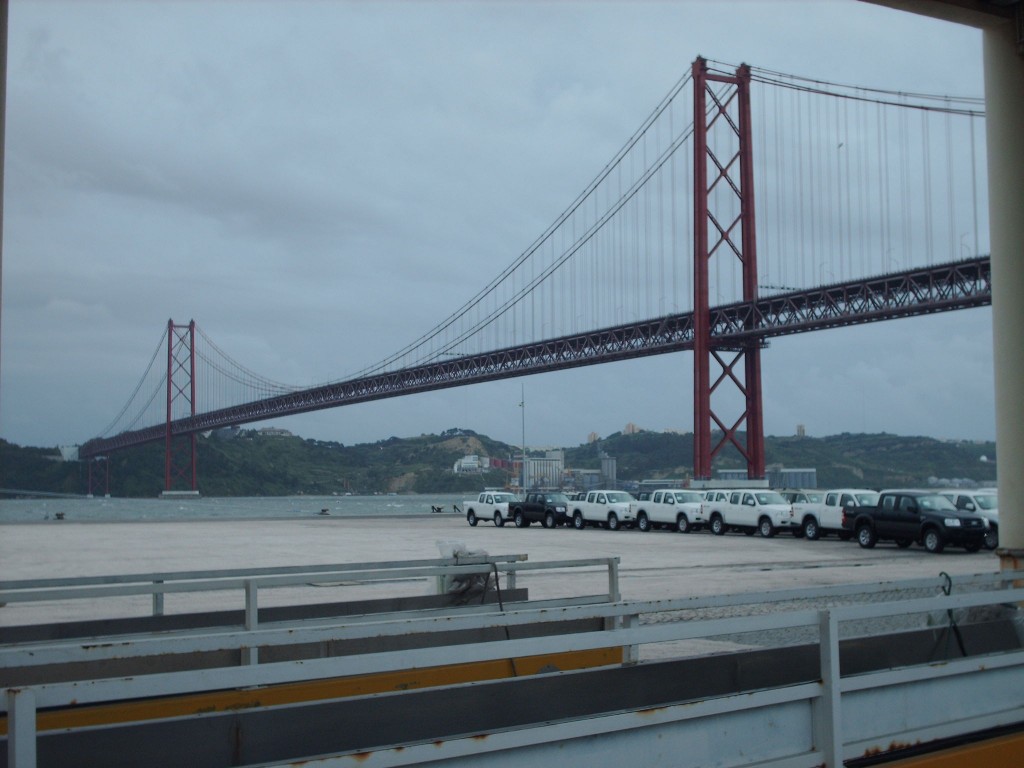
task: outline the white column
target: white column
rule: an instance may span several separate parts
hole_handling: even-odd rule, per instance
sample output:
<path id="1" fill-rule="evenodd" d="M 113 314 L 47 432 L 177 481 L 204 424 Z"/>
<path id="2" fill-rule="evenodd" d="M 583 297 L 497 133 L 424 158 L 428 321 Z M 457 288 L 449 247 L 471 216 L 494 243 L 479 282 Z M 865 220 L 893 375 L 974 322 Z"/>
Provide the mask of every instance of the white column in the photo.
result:
<path id="1" fill-rule="evenodd" d="M 36 715 L 35 694 L 31 688 L 17 689 L 7 689 L 8 725 L 7 763 L 10 768 L 36 768 L 37 762 L 36 739 Z"/>
<path id="2" fill-rule="evenodd" d="M 998 480 L 1000 505 L 1000 549 L 1004 570 L 1024 564 L 1024 58 L 1018 49 L 1014 25 L 1007 23 L 983 31 L 993 298 L 993 326 Z"/>

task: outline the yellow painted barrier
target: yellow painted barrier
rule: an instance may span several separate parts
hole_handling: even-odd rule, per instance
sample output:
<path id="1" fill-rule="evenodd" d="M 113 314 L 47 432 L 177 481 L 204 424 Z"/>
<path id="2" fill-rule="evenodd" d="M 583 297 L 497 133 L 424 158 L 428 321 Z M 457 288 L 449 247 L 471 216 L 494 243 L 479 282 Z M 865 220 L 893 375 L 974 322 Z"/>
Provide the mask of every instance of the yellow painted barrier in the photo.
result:
<path id="1" fill-rule="evenodd" d="M 883 763 L 889 768 L 1021 768 L 1024 764 L 1024 733 L 1015 733 L 902 759 L 896 759 Z"/>
<path id="2" fill-rule="evenodd" d="M 37 732 L 138 722 L 205 713 L 242 710 L 252 708 L 345 698 L 370 694 L 421 689 L 465 683 L 534 675 L 543 672 L 584 669 L 623 663 L 623 650 L 620 646 L 600 649 L 450 665 L 419 669 L 282 684 L 252 689 L 210 692 L 97 705 L 87 705 L 40 711 L 37 715 Z M 0 735 L 7 735 L 7 717 L 0 715 Z"/>

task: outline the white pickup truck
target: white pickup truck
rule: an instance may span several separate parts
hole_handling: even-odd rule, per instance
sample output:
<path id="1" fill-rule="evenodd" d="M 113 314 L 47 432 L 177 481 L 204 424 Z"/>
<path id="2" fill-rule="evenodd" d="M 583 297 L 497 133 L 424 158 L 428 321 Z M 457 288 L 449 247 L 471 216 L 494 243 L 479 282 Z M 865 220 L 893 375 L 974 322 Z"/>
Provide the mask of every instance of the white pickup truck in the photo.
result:
<path id="1" fill-rule="evenodd" d="M 617 530 L 624 525 L 632 525 L 634 519 L 631 505 L 636 499 L 626 491 L 595 490 L 587 493 L 586 498 L 571 502 L 573 526 L 578 530 L 582 530 L 588 525 L 603 526 L 611 530 Z"/>
<path id="2" fill-rule="evenodd" d="M 467 500 L 463 502 L 467 521 L 470 526 L 476 526 L 479 520 L 493 520 L 495 527 L 502 527 L 506 521 L 510 521 L 512 517 L 510 510 L 510 505 L 515 505 L 519 500 L 515 494 L 504 492 L 485 492 L 480 493 L 476 500 Z"/>
<path id="3" fill-rule="evenodd" d="M 813 541 L 829 534 L 836 534 L 845 541 L 851 538 L 853 532 L 843 528 L 843 512 L 861 507 L 873 507 L 877 505 L 879 496 L 877 492 L 867 489 L 834 489 L 825 491 L 805 491 L 806 501 L 795 495 L 793 502 L 793 509 L 805 537 Z"/>
<path id="4" fill-rule="evenodd" d="M 789 530 L 799 535 L 801 531 L 799 521 L 795 518 L 792 506 L 778 492 L 759 489 L 740 489 L 727 491 L 715 490 L 706 492 L 703 512 L 714 535 L 723 535 L 730 530 L 738 530 L 747 533 L 759 532 L 763 537 L 771 537 L 781 530 Z"/>
<path id="5" fill-rule="evenodd" d="M 644 532 L 656 527 L 670 527 L 682 533 L 701 529 L 705 522 L 702 510 L 704 496 L 698 491 L 679 489 L 656 490 L 647 497 L 631 505 L 637 528 Z"/>
<path id="6" fill-rule="evenodd" d="M 998 532 L 999 520 L 998 497 L 996 492 L 980 489 L 976 490 L 968 489 L 951 489 L 940 491 L 940 494 L 947 497 L 959 510 L 972 512 L 984 518 L 987 522 L 985 541 L 985 548 L 991 550 L 998 547 Z"/>

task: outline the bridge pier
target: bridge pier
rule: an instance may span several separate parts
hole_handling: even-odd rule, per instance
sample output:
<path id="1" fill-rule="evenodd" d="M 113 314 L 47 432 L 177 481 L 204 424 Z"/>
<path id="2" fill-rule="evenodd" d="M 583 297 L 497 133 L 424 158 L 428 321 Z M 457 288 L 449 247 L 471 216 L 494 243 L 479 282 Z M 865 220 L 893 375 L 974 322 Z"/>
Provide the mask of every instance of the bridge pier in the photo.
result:
<path id="1" fill-rule="evenodd" d="M 1020 471 L 1024 463 L 1024 216 L 1024 142 L 1024 61 L 1015 24 L 1009 22 L 984 29 L 983 38 L 987 133 L 993 308 L 993 328 L 998 486 L 1001 501 L 1000 524 L 1001 556 L 1005 570 L 1024 559 L 1024 474 Z"/>
<path id="2" fill-rule="evenodd" d="M 995 403 L 998 487 L 1002 506 L 1000 513 L 1000 553 L 1004 571 L 1024 561 L 1024 474 L 1020 473 L 1024 463 L 1024 219 L 1020 216 L 1024 208 L 1024 87 L 1024 3 L 963 3 L 956 0 L 865 0 L 873 3 L 979 28 L 983 37 L 992 289 Z"/>

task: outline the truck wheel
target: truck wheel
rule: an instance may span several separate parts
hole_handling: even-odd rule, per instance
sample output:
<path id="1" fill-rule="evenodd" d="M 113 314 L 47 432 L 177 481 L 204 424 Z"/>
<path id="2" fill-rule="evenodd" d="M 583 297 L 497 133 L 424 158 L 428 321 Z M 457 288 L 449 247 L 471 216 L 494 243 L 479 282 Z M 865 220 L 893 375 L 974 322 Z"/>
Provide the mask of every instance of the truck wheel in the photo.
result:
<path id="1" fill-rule="evenodd" d="M 938 531 L 934 528 L 930 528 L 924 532 L 923 541 L 924 546 L 927 551 L 933 553 L 941 553 L 944 548 L 944 542 Z"/>
<path id="2" fill-rule="evenodd" d="M 500 512 L 495 512 L 494 517 L 494 523 L 495 527 L 503 527 L 504 523 L 504 519 Z"/>
<path id="3" fill-rule="evenodd" d="M 686 533 L 690 532 L 691 528 L 688 520 L 685 514 L 680 514 L 677 519 L 676 528 L 679 533 Z"/>
<path id="4" fill-rule="evenodd" d="M 998 544 L 998 529 L 994 527 L 990 527 L 986 532 L 984 540 L 984 545 L 986 549 L 992 550 L 997 548 Z"/>
<path id="5" fill-rule="evenodd" d="M 475 514 L 473 510 L 469 510 L 467 514 L 467 520 L 469 525 L 475 527 L 478 521 Z"/>
<path id="6" fill-rule="evenodd" d="M 642 512 L 638 515 L 637 522 L 637 528 L 642 532 L 647 532 L 651 530 L 651 525 L 646 513 Z"/>
<path id="7" fill-rule="evenodd" d="M 545 514 L 543 524 L 545 528 L 552 529 L 556 527 L 555 517 L 553 512 L 549 511 Z"/>
<path id="8" fill-rule="evenodd" d="M 619 521 L 615 513 L 610 513 L 608 517 L 607 523 L 607 527 L 609 530 L 616 531 L 620 529 Z"/>
<path id="9" fill-rule="evenodd" d="M 525 518 L 521 510 L 516 510 L 514 517 L 514 523 L 517 528 L 523 528 L 529 526 L 529 521 L 525 519 Z"/>
<path id="10" fill-rule="evenodd" d="M 770 519 L 766 517 L 762 517 L 759 522 L 759 530 L 761 537 L 768 538 L 774 537 L 775 533 L 775 529 Z"/>
<path id="11" fill-rule="evenodd" d="M 573 525 L 575 529 L 579 530 L 583 530 L 585 527 L 585 522 L 580 512 L 576 511 L 573 516 Z"/>
<path id="12" fill-rule="evenodd" d="M 809 517 L 803 521 L 803 531 L 804 535 L 808 540 L 815 541 L 820 538 L 820 531 L 816 519 L 812 517 Z"/>
<path id="13" fill-rule="evenodd" d="M 870 525 L 865 524 L 858 528 L 856 532 L 858 543 L 861 547 L 866 549 L 873 548 L 877 541 L 877 537 Z"/>
<path id="14" fill-rule="evenodd" d="M 724 535 L 726 531 L 726 527 L 723 520 L 719 514 L 712 515 L 710 527 L 713 534 L 719 536 Z"/>

